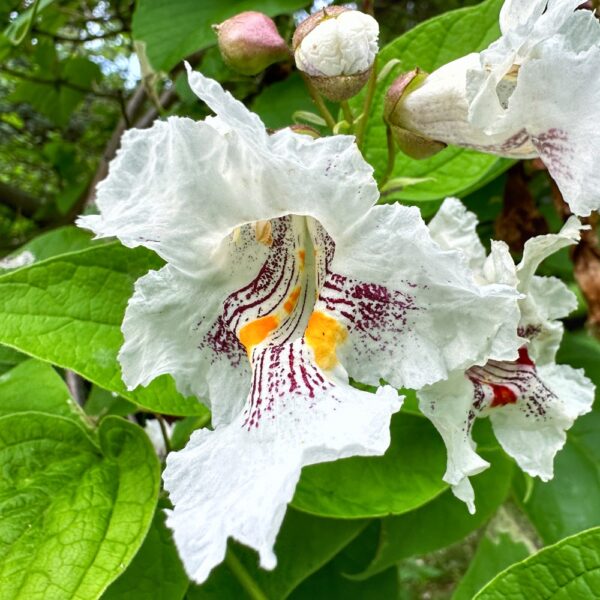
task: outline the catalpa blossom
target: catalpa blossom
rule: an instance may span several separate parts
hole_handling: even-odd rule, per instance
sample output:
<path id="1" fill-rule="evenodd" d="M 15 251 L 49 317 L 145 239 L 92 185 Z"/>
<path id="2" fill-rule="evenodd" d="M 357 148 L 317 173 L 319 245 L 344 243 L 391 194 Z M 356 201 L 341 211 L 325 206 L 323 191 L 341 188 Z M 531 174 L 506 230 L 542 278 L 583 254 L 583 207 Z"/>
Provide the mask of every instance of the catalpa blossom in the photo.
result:
<path id="1" fill-rule="evenodd" d="M 455 495 L 466 502 L 471 513 L 475 511 L 474 492 L 468 478 L 487 468 L 489 464 L 477 455 L 470 433 L 476 418 L 489 417 L 496 436 L 502 447 L 524 471 L 545 481 L 553 477 L 553 458 L 566 442 L 566 433 L 577 417 L 590 411 L 594 398 L 594 386 L 582 371 L 566 365 L 555 365 L 555 355 L 562 337 L 563 326 L 558 320 L 576 308 L 576 298 L 559 278 L 535 276 L 536 267 L 549 255 L 579 240 L 581 225 L 576 217 L 571 217 L 559 233 L 538 236 L 526 242 L 522 260 L 516 268 L 504 242 L 493 242 L 492 252 L 488 258 L 475 230 L 477 219 L 457 199 L 447 199 L 430 223 L 431 235 L 444 247 L 460 248 L 478 274 L 482 285 L 494 281 L 511 282 L 523 295 L 520 304 L 521 315 L 518 331 L 522 341 L 517 360 L 508 361 L 493 358 L 484 365 L 453 372 L 447 380 L 424 388 L 418 392 L 421 409 L 431 420 L 442 436 L 447 446 L 448 462 L 444 480 L 452 485 Z"/>
<path id="2" fill-rule="evenodd" d="M 101 236 L 117 236 L 126 246 L 146 246 L 159 254 L 168 264 L 138 280 L 123 322 L 124 343 L 119 356 L 127 387 L 146 385 L 161 374 L 172 374 L 181 393 L 210 401 L 214 430 L 196 430 L 184 450 L 169 455 L 163 481 L 174 506 L 167 520 L 189 576 L 200 583 L 224 557 L 229 536 L 257 550 L 263 568 L 276 566 L 273 544 L 303 466 L 355 455 L 381 455 L 389 444 L 389 420 L 402 404 L 396 390 L 385 385 L 373 394 L 350 387 L 348 375 L 366 383 L 418 387 L 445 378 L 450 370 L 485 361 L 491 349 L 509 359 L 517 355 L 517 293 L 507 285 L 479 286 L 458 252 L 441 249 L 432 239 L 416 208 L 377 205 L 378 188 L 352 137 L 338 136 L 316 139 L 285 129 L 269 135 L 261 121 L 215 82 L 190 71 L 189 86 L 218 115 L 199 122 L 177 117 L 157 122 L 148 130 L 128 130 L 106 180 L 99 185 L 97 201 L 101 214 L 82 218 L 79 223 Z M 514 324 L 503 333 L 501 323 Z"/>
<path id="3" fill-rule="evenodd" d="M 408 89 L 397 104 L 389 120 L 394 126 L 430 139 L 508 157 L 521 158 L 541 157 L 575 215 L 585 216 L 600 208 L 600 129 L 592 113 L 600 97 L 600 23 L 590 10 L 576 10 L 581 0 L 506 0 L 500 15 L 501 37 L 482 52 L 469 54 L 438 69 Z"/>

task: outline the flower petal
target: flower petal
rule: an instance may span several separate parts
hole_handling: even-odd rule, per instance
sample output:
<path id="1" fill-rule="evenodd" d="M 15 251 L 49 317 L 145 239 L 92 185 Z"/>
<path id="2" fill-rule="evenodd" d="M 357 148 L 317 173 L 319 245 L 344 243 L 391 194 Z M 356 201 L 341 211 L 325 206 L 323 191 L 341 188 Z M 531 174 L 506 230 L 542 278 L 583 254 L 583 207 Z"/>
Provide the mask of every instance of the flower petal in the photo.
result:
<path id="1" fill-rule="evenodd" d="M 153 271 L 136 282 L 136 290 L 128 305 L 122 327 L 125 340 L 119 355 L 124 380 L 130 390 L 140 385 L 148 385 L 154 378 L 167 373 L 172 375 L 180 392 L 186 396 L 193 395 L 205 402 L 213 411 L 213 423 L 229 422 L 240 410 L 248 393 L 251 373 L 245 350 L 231 331 L 220 322 L 219 315 L 222 311 L 220 294 L 226 293 L 216 283 L 212 286 L 209 277 L 206 281 L 191 278 L 168 265 L 159 271 Z"/>
<path id="2" fill-rule="evenodd" d="M 479 473 L 489 467 L 489 463 L 480 457 L 475 450 L 475 445 L 471 437 L 471 431 L 477 414 L 473 409 L 474 390 L 472 382 L 460 371 L 455 371 L 444 381 L 423 388 L 418 394 L 421 411 L 429 418 L 444 440 L 447 450 L 447 469 L 443 479 L 452 486 L 454 494 L 466 503 L 471 514 L 475 513 L 474 492 L 467 478 Z"/>
<path id="3" fill-rule="evenodd" d="M 567 51 L 559 38 L 547 41 L 542 49 L 537 49 L 542 58 L 530 60 L 520 68 L 517 86 L 509 101 L 509 112 L 514 122 L 518 117 L 524 122 L 533 144 L 573 212 L 586 217 L 591 211 L 600 209 L 600 131 L 592 118 L 581 117 L 589 113 L 589 108 L 600 95 L 600 26 L 597 27 L 594 45 L 585 51 L 577 53 Z"/>
<path id="4" fill-rule="evenodd" d="M 518 294 L 513 287 L 499 284 L 478 285 L 459 252 L 442 250 L 431 238 L 418 210 L 397 205 L 376 207 L 336 242 L 335 253 L 317 305 L 343 322 L 349 333 L 347 343 L 340 346 L 339 358 L 355 379 L 376 385 L 381 378 L 397 387 L 418 388 L 446 377 L 449 371 L 476 363 L 483 364 L 492 353 L 514 359 L 521 342 L 517 336 L 519 313 L 517 302 Z"/>
<path id="5" fill-rule="evenodd" d="M 143 245 L 154 250 L 175 267 L 191 275 L 201 273 L 212 265 L 212 254 L 229 234 L 243 224 L 267 220 L 290 214 L 309 215 L 320 221 L 334 238 L 362 216 L 377 201 L 378 193 L 371 167 L 365 162 L 351 136 L 334 136 L 318 139 L 284 130 L 268 137 L 262 128 L 258 133 L 260 120 L 214 82 L 195 72 L 189 77 L 196 92 L 219 111 L 219 116 L 201 123 L 173 116 L 164 122 L 158 121 L 148 130 L 130 130 L 123 136 L 121 149 L 110 167 L 108 177 L 98 186 L 97 203 L 102 215 L 79 218 L 79 225 L 93 230 L 98 237 L 117 236 L 127 246 Z"/>
<path id="6" fill-rule="evenodd" d="M 438 211 L 428 224 L 429 230 L 434 241 L 438 243 L 445 250 L 460 250 L 468 261 L 469 267 L 474 270 L 483 269 L 483 265 L 486 259 L 486 251 L 476 231 L 478 220 L 475 214 L 467 210 L 465 206 L 457 198 L 446 198 Z"/>
<path id="7" fill-rule="evenodd" d="M 566 440 L 566 432 L 573 424 L 576 418 L 590 411 L 594 400 L 594 386 L 582 371 L 565 365 L 548 364 L 538 367 L 535 375 L 522 379 L 520 384 L 521 394 L 518 402 L 490 411 L 490 417 L 496 437 L 506 452 L 513 457 L 521 468 L 532 476 L 538 476 L 545 482 L 553 477 L 553 463 L 556 453 L 563 447 Z"/>
<path id="8" fill-rule="evenodd" d="M 524 246 L 523 257 L 517 268 L 517 273 L 519 281 L 519 289 L 524 292 L 528 291 L 531 280 L 540 264 L 548 257 L 561 249 L 577 243 L 580 239 L 580 232 L 583 227 L 581 223 L 577 217 L 571 216 L 562 228 L 559 233 L 535 236 L 527 241 Z"/>
<path id="9" fill-rule="evenodd" d="M 287 504 L 291 500 L 302 466 L 354 455 L 380 455 L 389 446 L 389 422 L 392 414 L 400 408 L 401 398 L 390 387 L 382 388 L 374 395 L 349 387 L 345 372 L 340 367 L 326 374 L 316 366 L 313 351 L 303 338 L 291 343 L 263 348 L 253 354 L 254 369 L 252 387 L 245 409 L 234 421 L 211 432 L 206 430 L 195 431 L 186 449 L 168 456 L 164 482 L 175 508 L 169 513 L 168 522 L 188 574 L 197 582 L 204 581 L 213 567 L 225 557 L 227 537 L 231 537 L 257 550 L 262 567 L 272 569 L 276 563 L 273 547 Z"/>

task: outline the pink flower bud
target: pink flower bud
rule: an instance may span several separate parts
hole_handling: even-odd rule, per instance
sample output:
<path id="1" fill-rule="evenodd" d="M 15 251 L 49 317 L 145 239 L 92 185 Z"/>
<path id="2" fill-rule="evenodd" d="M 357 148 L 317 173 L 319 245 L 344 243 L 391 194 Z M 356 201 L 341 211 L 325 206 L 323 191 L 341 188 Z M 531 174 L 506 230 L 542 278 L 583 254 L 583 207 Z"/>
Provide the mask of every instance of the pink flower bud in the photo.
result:
<path id="1" fill-rule="evenodd" d="M 279 33 L 273 20 L 266 15 L 256 11 L 247 11 L 234 16 L 213 27 L 217 34 L 220 52 L 226 64 L 232 69 L 239 73 L 246 75 L 255 75 L 262 71 L 270 65 L 283 60 L 289 57 L 289 50 L 285 42 Z"/>

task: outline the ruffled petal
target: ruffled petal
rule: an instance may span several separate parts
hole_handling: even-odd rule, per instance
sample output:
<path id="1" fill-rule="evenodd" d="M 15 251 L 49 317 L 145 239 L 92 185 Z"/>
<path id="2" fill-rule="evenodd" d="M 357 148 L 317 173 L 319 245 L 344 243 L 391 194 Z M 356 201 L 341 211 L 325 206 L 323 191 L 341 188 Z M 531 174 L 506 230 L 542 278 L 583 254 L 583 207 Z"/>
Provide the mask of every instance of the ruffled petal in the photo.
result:
<path id="1" fill-rule="evenodd" d="M 122 147 L 110 167 L 108 177 L 98 186 L 97 201 L 101 215 L 79 218 L 78 225 L 94 230 L 98 237 L 116 236 L 127 246 L 143 245 L 155 251 L 172 265 L 192 276 L 212 266 L 212 254 L 229 234 L 243 224 L 277 218 L 288 214 L 309 215 L 319 220 L 333 237 L 359 219 L 378 199 L 377 185 L 372 176 L 372 169 L 363 159 L 352 136 L 333 136 L 317 139 L 283 130 L 271 136 L 267 135 L 258 118 L 216 83 L 197 73 L 190 73 L 190 81 L 195 90 L 219 115 L 202 123 L 176 117 L 156 123 L 147 130 L 128 130 L 122 140 Z"/>
<path id="2" fill-rule="evenodd" d="M 222 311 L 222 296 L 226 291 L 208 278 L 204 280 L 193 279 L 168 265 L 159 271 L 153 271 L 136 282 L 136 290 L 128 305 L 122 327 L 125 340 L 119 355 L 124 380 L 130 390 L 140 385 L 147 385 L 155 378 L 166 373 L 172 375 L 180 392 L 186 396 L 192 395 L 202 400 L 213 410 L 213 423 L 228 422 L 239 412 L 249 391 L 251 373 L 245 350 L 233 333 L 222 322 L 219 316 Z"/>
<path id="3" fill-rule="evenodd" d="M 231 537 L 257 550 L 262 567 L 272 569 L 276 563 L 273 547 L 287 504 L 291 500 L 302 466 L 357 455 L 381 455 L 389 444 L 389 424 L 391 415 L 400 408 L 401 399 L 391 387 L 381 388 L 373 395 L 349 387 L 347 376 L 341 367 L 325 372 L 315 364 L 315 354 L 306 340 L 300 339 L 288 344 L 266 346 L 253 353 L 254 370 L 251 391 L 244 410 L 234 421 L 213 431 L 195 431 L 186 449 L 169 455 L 163 478 L 174 507 L 167 518 L 180 554 L 190 578 L 198 582 L 204 581 L 213 567 L 222 561 L 225 555 L 227 538 Z"/>
<path id="4" fill-rule="evenodd" d="M 500 25 L 502 33 L 505 34 L 512 30 L 529 25 L 540 17 L 546 9 L 549 0 L 530 0 L 525 3 L 521 0 L 505 0 L 500 13 Z"/>
<path id="5" fill-rule="evenodd" d="M 473 383 L 460 371 L 456 371 L 445 381 L 424 388 L 418 392 L 421 410 L 431 421 L 442 437 L 447 449 L 447 469 L 443 479 L 452 486 L 453 493 L 467 504 L 470 514 L 475 512 L 474 492 L 468 478 L 479 473 L 489 467 L 489 463 L 480 457 L 475 450 L 475 445 L 471 437 L 471 433 L 476 414 L 473 408 L 474 392 Z"/>
<path id="6" fill-rule="evenodd" d="M 381 378 L 397 387 L 418 388 L 445 378 L 449 371 L 476 363 L 483 364 L 491 354 L 514 359 L 521 342 L 517 336 L 517 325 L 519 320 L 518 295 L 514 287 L 501 284 L 479 285 L 459 252 L 442 250 L 431 238 L 418 210 L 397 205 L 376 207 L 336 242 L 335 251 L 316 306 L 340 320 L 349 332 L 347 343 L 340 347 L 339 358 L 355 379 L 376 385 Z"/>
<path id="7" fill-rule="evenodd" d="M 580 239 L 580 232 L 583 227 L 581 223 L 577 217 L 571 216 L 562 228 L 559 233 L 536 236 L 526 241 L 524 246 L 523 257 L 517 268 L 517 272 L 519 283 L 519 289 L 525 293 L 528 291 L 532 279 L 539 265 L 548 257 L 561 249 L 569 246 L 578 243 Z"/>
<path id="8" fill-rule="evenodd" d="M 566 440 L 566 432 L 573 424 L 576 418 L 590 411 L 594 400 L 594 386 L 582 371 L 566 365 L 547 364 L 539 367 L 527 377 L 522 377 L 518 383 L 520 394 L 517 403 L 504 405 L 499 410 L 490 410 L 490 417 L 496 437 L 506 452 L 515 459 L 521 469 L 533 476 L 538 476 L 545 482 L 553 477 L 553 463 L 556 453 L 563 447 Z"/>
<path id="9" fill-rule="evenodd" d="M 446 250 L 458 250 L 467 258 L 469 267 L 475 271 L 482 270 L 486 257 L 485 249 L 476 231 L 478 221 L 475 214 L 467 210 L 460 200 L 453 198 L 446 198 L 436 214 L 430 221 L 428 225 L 433 240 Z"/>
<path id="10" fill-rule="evenodd" d="M 600 132 L 593 118 L 585 117 L 600 95 L 600 25 L 596 25 L 596 38 L 593 46 L 587 50 L 576 53 L 568 52 L 558 38 L 545 42 L 543 51 L 539 49 L 542 58 L 530 60 L 519 69 L 517 86 L 509 101 L 509 113 L 513 122 L 518 118 L 523 122 L 535 148 L 557 184 L 572 211 L 579 215 L 588 216 L 591 211 L 600 209 Z"/>

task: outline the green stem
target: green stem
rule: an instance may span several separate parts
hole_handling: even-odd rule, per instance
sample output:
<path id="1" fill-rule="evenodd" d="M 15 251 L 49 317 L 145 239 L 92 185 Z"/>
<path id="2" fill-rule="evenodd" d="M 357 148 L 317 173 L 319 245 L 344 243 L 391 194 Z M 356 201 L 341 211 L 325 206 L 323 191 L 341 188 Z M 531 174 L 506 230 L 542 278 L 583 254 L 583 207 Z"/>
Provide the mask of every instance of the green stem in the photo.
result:
<path id="1" fill-rule="evenodd" d="M 341 104 L 342 112 L 343 110 L 345 120 L 347 121 L 350 126 L 352 126 L 354 122 L 354 116 L 348 102 L 347 101 L 343 101 L 339 104 Z"/>
<path id="2" fill-rule="evenodd" d="M 225 559 L 225 563 L 243 588 L 252 600 L 269 600 L 265 593 L 261 590 L 256 582 L 252 578 L 244 566 L 230 549 L 228 550 Z"/>
<path id="3" fill-rule="evenodd" d="M 380 182 L 380 190 L 387 183 L 390 177 L 393 172 L 395 162 L 396 152 L 396 147 L 391 127 L 388 124 L 386 127 L 387 151 L 387 163 L 386 170 Z"/>
<path id="4" fill-rule="evenodd" d="M 361 117 L 356 130 L 356 142 L 359 148 L 362 148 L 362 146 L 364 139 L 367 121 L 368 121 L 370 108 L 373 100 L 377 82 L 377 61 L 375 61 L 372 70 L 367 86 L 366 96 Z"/>
<path id="5" fill-rule="evenodd" d="M 166 427 L 164 419 L 161 414 L 155 414 L 155 416 L 158 421 L 161 432 L 165 445 L 165 449 L 167 454 L 171 452 L 172 448 Z"/>
<path id="6" fill-rule="evenodd" d="M 324 102 L 323 99 L 312 83 L 307 75 L 301 71 L 300 72 L 302 77 L 313 100 L 322 116 L 326 122 L 328 127 L 333 131 L 336 124 L 336 122 Z"/>
<path id="7" fill-rule="evenodd" d="M 21 34 L 11 40 L 12 44 L 16 46 L 20 45 L 28 34 L 32 27 L 36 17 L 40 2 L 40 0 L 35 0 L 35 1 L 31 9 L 31 14 Z"/>

